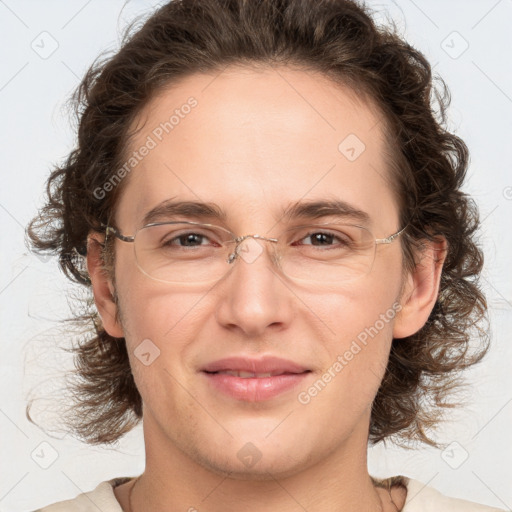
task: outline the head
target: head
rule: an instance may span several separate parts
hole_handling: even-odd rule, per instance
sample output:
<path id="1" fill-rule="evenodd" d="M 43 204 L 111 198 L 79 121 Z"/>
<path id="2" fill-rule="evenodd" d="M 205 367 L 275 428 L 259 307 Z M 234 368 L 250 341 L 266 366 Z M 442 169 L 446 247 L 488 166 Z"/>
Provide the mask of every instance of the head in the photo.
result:
<path id="1" fill-rule="evenodd" d="M 236 471 L 235 454 L 249 442 L 258 448 L 273 470 L 283 473 L 323 458 L 355 436 L 376 443 L 390 437 L 399 442 L 418 441 L 437 445 L 425 432 L 437 424 L 458 371 L 480 360 L 486 349 L 486 337 L 475 354 L 468 354 L 470 341 L 487 308 L 477 282 L 484 258 L 473 239 L 479 220 L 475 205 L 461 190 L 469 160 L 465 142 L 442 127 L 449 96 L 434 89 L 429 63 L 390 28 L 376 27 L 367 8 L 346 0 L 310 1 L 181 0 L 162 6 L 136 31 L 126 37 L 120 50 L 112 58 L 92 65 L 73 98 L 79 122 L 77 147 L 48 180 L 48 203 L 28 229 L 34 247 L 57 252 L 66 275 L 91 290 L 90 336 L 77 346 L 77 414 L 74 431 L 90 443 L 113 443 L 144 417 L 145 428 L 156 439 L 167 439 L 201 464 L 223 471 Z M 342 221 L 361 225 L 379 240 L 401 231 L 391 244 L 376 244 L 373 265 L 353 281 L 295 280 L 281 271 L 272 254 L 272 242 L 259 241 L 262 250 L 250 263 L 239 257 L 215 283 L 167 283 L 152 279 L 139 268 L 132 243 L 104 234 L 107 225 L 128 236 L 143 228 L 146 213 L 167 201 L 184 202 L 176 218 L 219 225 L 237 236 L 251 234 L 279 239 L 290 226 L 320 222 L 340 222 L 331 207 L 341 201 L 366 215 L 356 221 L 345 213 Z M 213 362 L 230 356 L 261 357 L 271 355 L 292 361 L 308 371 L 300 385 L 268 401 L 238 400 L 213 391 L 204 370 Z M 214 213 L 198 213 L 191 203 L 207 203 Z M 307 216 L 295 217 L 297 203 L 308 205 Z M 150 353 L 151 364 L 144 364 L 137 354 Z M 440 113 L 436 118 L 432 104 L 437 99 Z"/>

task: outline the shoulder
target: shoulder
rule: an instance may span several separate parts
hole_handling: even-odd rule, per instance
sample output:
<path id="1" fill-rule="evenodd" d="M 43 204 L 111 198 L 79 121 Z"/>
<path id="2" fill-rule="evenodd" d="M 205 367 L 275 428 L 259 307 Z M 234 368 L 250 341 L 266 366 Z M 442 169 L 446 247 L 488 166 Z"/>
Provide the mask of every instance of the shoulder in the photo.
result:
<path id="1" fill-rule="evenodd" d="M 76 498 L 52 504 L 39 509 L 34 512 L 96 512 L 100 510 L 103 512 L 123 512 L 115 496 L 113 488 L 131 479 L 128 477 L 119 477 L 111 480 L 102 482 L 93 490 L 85 493 L 79 494 Z"/>
<path id="2" fill-rule="evenodd" d="M 504 512 L 504 509 L 495 508 L 458 498 L 447 496 L 432 487 L 428 486 L 420 481 L 403 476 L 393 477 L 395 482 L 399 483 L 406 487 L 407 491 L 406 499 L 402 511 L 406 512 Z"/>

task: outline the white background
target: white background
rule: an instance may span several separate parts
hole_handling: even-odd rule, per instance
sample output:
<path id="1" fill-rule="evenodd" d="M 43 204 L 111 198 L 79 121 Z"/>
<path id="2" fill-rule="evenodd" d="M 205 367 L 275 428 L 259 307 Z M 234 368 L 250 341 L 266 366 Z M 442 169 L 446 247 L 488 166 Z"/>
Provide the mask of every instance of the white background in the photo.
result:
<path id="1" fill-rule="evenodd" d="M 144 469 L 144 452 L 140 427 L 124 438 L 117 448 L 88 447 L 69 437 L 54 437 L 28 422 L 25 416 L 26 398 L 34 385 L 46 395 L 55 390 L 66 361 L 58 354 L 57 345 L 67 345 L 66 330 L 59 321 L 68 315 L 68 292 L 72 289 L 55 264 L 30 254 L 24 244 L 24 228 L 42 202 L 44 183 L 52 163 L 62 160 L 73 146 L 73 133 L 62 106 L 90 63 L 104 49 L 116 49 L 120 32 L 133 17 L 158 5 L 155 1 L 88 0 L 58 1 L 0 0 L 0 100 L 1 170 L 0 203 L 1 240 L 0 291 L 1 368 L 0 375 L 0 511 L 25 511 L 93 489 L 101 480 L 138 474 Z M 452 453 L 426 448 L 413 451 L 381 446 L 369 450 L 370 473 L 380 477 L 400 473 L 417 479 L 447 494 L 512 510 L 512 338 L 511 220 L 512 216 L 512 72 L 511 45 L 512 0 L 415 0 L 399 0 L 386 2 L 369 2 L 375 9 L 387 11 L 400 25 L 407 40 L 422 51 L 447 83 L 451 91 L 450 128 L 465 140 L 472 154 L 466 189 L 477 200 L 483 221 L 481 241 L 487 254 L 483 283 L 488 296 L 492 327 L 492 349 L 484 362 L 467 374 L 471 384 L 468 407 L 456 413 L 436 437 L 444 443 L 456 442 Z M 53 38 L 59 46 L 49 58 L 43 58 L 31 47 L 38 45 L 50 50 Z"/>

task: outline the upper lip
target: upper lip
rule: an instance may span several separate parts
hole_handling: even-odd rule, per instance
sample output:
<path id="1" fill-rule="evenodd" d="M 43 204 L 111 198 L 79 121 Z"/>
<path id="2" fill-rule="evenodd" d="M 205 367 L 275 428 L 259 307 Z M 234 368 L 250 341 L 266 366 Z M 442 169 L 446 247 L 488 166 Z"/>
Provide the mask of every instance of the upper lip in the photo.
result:
<path id="1" fill-rule="evenodd" d="M 240 371 L 256 373 L 271 373 L 275 374 L 290 373 L 302 373 L 310 369 L 292 361 L 277 357 L 271 356 L 256 358 L 235 356 L 224 358 L 207 364 L 200 370 L 210 373 L 224 371 Z"/>

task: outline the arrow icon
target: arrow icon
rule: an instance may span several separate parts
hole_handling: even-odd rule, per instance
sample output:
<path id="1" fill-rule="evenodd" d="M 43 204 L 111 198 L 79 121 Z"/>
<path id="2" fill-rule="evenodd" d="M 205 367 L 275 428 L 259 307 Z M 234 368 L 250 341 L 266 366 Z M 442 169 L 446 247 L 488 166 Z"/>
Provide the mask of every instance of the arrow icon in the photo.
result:
<path id="1" fill-rule="evenodd" d="M 160 350 L 156 344 L 149 339 L 145 339 L 134 349 L 134 354 L 144 366 L 148 366 L 154 362 L 160 355 Z"/>
<path id="2" fill-rule="evenodd" d="M 261 459 L 262 455 L 261 451 L 252 443 L 248 442 L 237 452 L 237 456 L 239 459 L 246 467 L 251 468 Z"/>
<path id="3" fill-rule="evenodd" d="M 363 141 L 355 134 L 351 133 L 346 138 L 342 140 L 338 146 L 338 150 L 343 154 L 348 161 L 353 162 L 365 151 L 366 147 Z"/>

